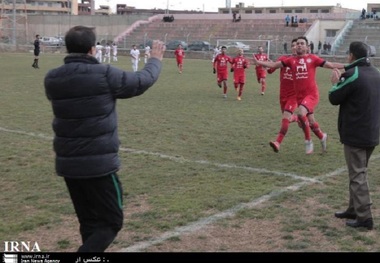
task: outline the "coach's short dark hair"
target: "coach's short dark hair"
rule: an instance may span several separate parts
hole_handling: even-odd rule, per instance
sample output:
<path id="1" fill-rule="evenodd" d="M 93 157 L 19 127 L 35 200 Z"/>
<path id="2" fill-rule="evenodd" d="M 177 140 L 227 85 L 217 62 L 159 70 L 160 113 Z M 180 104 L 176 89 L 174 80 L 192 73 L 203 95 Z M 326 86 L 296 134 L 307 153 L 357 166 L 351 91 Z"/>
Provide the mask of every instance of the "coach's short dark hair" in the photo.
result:
<path id="1" fill-rule="evenodd" d="M 364 57 L 368 57 L 369 55 L 369 50 L 368 45 L 362 42 L 358 41 L 354 41 L 353 43 L 352 41 L 349 47 L 349 52 L 350 54 L 351 52 L 355 59 L 359 59 Z"/>
<path id="2" fill-rule="evenodd" d="M 96 35 L 93 28 L 82 26 L 77 26 L 73 27 L 67 32 L 65 36 L 65 40 L 66 48 L 68 53 L 84 53 L 86 54 L 90 52 L 91 48 L 95 46 L 96 39 Z"/>

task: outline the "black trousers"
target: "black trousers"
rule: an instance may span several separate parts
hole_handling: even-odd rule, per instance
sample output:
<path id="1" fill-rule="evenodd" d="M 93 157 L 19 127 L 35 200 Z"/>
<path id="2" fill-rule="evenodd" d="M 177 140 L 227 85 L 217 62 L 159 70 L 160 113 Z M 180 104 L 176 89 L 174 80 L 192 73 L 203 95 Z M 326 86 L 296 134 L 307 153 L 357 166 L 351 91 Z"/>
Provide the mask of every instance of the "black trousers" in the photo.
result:
<path id="1" fill-rule="evenodd" d="M 80 224 L 80 232 L 83 244 L 79 247 L 78 252 L 104 252 L 116 237 L 118 232 L 121 230 L 123 224 L 122 191 L 122 186 L 116 173 L 96 178 L 80 179 L 64 178 Z"/>

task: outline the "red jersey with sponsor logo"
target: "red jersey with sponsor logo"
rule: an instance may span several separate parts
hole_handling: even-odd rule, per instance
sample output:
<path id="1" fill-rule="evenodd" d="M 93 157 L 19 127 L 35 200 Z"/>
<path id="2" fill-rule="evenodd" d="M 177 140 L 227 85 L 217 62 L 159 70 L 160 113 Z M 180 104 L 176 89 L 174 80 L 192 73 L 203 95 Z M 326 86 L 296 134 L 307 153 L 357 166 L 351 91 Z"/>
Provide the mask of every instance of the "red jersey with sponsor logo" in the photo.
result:
<path id="1" fill-rule="evenodd" d="M 245 69 L 249 67 L 249 64 L 247 59 L 242 55 L 239 55 L 232 59 L 232 67 L 234 70 L 234 83 L 240 83 L 244 84 L 246 80 L 246 78 Z"/>
<path id="2" fill-rule="evenodd" d="M 303 98 L 307 96 L 313 96 L 319 99 L 319 94 L 318 87 L 316 81 L 316 67 L 322 67 L 326 61 L 319 57 L 312 54 L 308 54 L 303 56 L 292 56 L 281 61 L 285 67 L 290 67 L 292 71 L 295 88 L 298 98 Z"/>
<path id="3" fill-rule="evenodd" d="M 216 55 L 214 62 L 214 68 L 215 68 L 217 72 L 227 72 L 228 70 L 228 63 L 232 63 L 232 58 L 225 54 L 221 54 L 223 53 Z"/>
<path id="4" fill-rule="evenodd" d="M 185 55 L 184 50 L 179 48 L 177 48 L 174 53 L 175 57 L 176 57 L 177 61 L 182 61 Z"/>
<path id="5" fill-rule="evenodd" d="M 280 100 L 286 99 L 289 98 L 296 97 L 296 93 L 293 80 L 293 75 L 292 71 L 290 67 L 285 66 L 285 67 L 280 68 Z M 283 55 L 276 60 L 278 61 L 282 61 L 287 59 L 294 56 L 290 55 Z M 272 73 L 277 69 L 271 68 L 269 70 L 268 68 L 268 73 Z"/>
<path id="6" fill-rule="evenodd" d="M 261 54 L 254 54 L 255 58 L 259 61 L 268 61 L 268 57 L 267 54 L 263 53 Z M 257 72 L 261 71 L 265 71 L 265 68 L 264 67 L 260 65 L 256 65 L 255 69 L 256 69 Z"/>
<path id="7" fill-rule="evenodd" d="M 245 68 L 248 68 L 249 66 L 248 60 L 243 56 L 242 55 L 238 55 L 238 56 L 232 59 L 232 67 L 234 70 L 234 76 L 240 75 L 239 76 L 245 75 Z"/>

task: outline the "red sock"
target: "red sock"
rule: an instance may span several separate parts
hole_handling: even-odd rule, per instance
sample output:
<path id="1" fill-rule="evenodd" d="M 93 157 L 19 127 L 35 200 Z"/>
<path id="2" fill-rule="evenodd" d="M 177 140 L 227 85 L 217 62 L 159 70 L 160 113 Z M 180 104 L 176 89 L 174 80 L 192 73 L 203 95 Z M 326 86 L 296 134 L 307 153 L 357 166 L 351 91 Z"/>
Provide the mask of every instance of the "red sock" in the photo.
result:
<path id="1" fill-rule="evenodd" d="M 282 142 L 288 130 L 289 124 L 289 120 L 287 118 L 283 118 L 285 119 L 282 119 L 281 127 L 277 137 L 276 141 L 280 143 Z"/>
<path id="2" fill-rule="evenodd" d="M 266 82 L 264 81 L 262 81 L 262 87 L 261 91 L 264 92 L 265 92 L 266 88 Z"/>
<path id="3" fill-rule="evenodd" d="M 240 84 L 240 87 L 238 96 L 241 97 L 242 95 L 243 90 L 244 88 L 244 84 Z"/>
<path id="4" fill-rule="evenodd" d="M 314 124 L 310 124 L 310 127 L 314 134 L 321 140 L 323 138 L 323 134 L 320 128 L 318 123 L 316 122 L 312 123 Z"/>
<path id="5" fill-rule="evenodd" d="M 305 116 L 298 115 L 298 118 L 301 123 L 303 131 L 304 131 L 305 139 L 309 141 L 311 139 L 309 123 L 308 118 Z"/>

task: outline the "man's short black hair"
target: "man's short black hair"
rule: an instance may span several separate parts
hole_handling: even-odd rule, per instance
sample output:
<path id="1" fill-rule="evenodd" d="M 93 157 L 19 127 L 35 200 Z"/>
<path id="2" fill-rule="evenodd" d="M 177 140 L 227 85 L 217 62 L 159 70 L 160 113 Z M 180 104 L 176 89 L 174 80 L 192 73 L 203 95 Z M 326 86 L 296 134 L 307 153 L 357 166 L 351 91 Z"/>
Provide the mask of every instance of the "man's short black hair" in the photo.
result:
<path id="1" fill-rule="evenodd" d="M 308 46 L 308 40 L 305 36 L 301 36 L 296 39 L 298 40 L 305 40 L 305 41 Z"/>
<path id="2" fill-rule="evenodd" d="M 95 46 L 96 39 L 96 35 L 93 28 L 82 26 L 77 26 L 73 27 L 67 32 L 65 36 L 65 40 L 66 48 L 68 53 L 82 53 L 86 54 L 90 52 L 91 48 Z"/>
<path id="3" fill-rule="evenodd" d="M 349 47 L 349 52 L 350 54 L 351 52 L 355 59 L 359 59 L 364 57 L 368 57 L 369 55 L 369 49 L 368 45 L 362 42 L 358 41 L 354 41 L 353 43 L 352 41 Z"/>
<path id="4" fill-rule="evenodd" d="M 228 47 L 225 46 L 220 47 L 223 49 L 223 48 L 226 49 Z"/>

